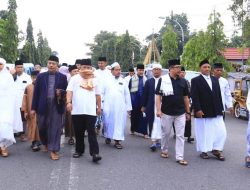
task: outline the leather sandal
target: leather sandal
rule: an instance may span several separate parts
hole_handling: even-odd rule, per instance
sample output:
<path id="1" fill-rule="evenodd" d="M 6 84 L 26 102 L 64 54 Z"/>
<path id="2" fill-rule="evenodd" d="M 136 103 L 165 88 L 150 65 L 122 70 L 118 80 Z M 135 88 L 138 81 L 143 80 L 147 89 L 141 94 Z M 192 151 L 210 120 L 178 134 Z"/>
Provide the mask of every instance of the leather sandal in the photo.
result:
<path id="1" fill-rule="evenodd" d="M 59 160 L 59 155 L 57 153 L 53 152 L 50 153 L 50 158 L 53 160 Z"/>
<path id="2" fill-rule="evenodd" d="M 168 158 L 169 157 L 168 153 L 161 152 L 160 156 L 163 158 Z"/>
<path id="3" fill-rule="evenodd" d="M 177 160 L 176 162 L 181 165 L 186 166 L 188 165 L 188 162 L 185 160 Z"/>
<path id="4" fill-rule="evenodd" d="M 8 151 L 7 148 L 1 148 L 1 153 L 2 157 L 8 157 L 9 153 L 8 155 Z"/>
<path id="5" fill-rule="evenodd" d="M 206 152 L 202 152 L 200 155 L 201 158 L 204 159 L 209 159 L 210 158 Z"/>
<path id="6" fill-rule="evenodd" d="M 120 149 L 124 148 L 123 147 L 120 143 L 115 143 L 114 147 L 115 145 L 115 148 Z"/>
<path id="7" fill-rule="evenodd" d="M 220 151 L 216 150 L 213 150 L 212 153 L 218 160 L 223 161 L 225 160 L 225 158 Z"/>

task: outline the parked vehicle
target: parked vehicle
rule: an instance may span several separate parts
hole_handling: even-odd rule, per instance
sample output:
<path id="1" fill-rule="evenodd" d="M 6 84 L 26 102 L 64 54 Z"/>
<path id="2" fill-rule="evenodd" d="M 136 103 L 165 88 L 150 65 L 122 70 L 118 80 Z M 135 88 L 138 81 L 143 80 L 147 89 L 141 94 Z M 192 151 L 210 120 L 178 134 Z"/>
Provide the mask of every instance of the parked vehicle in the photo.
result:
<path id="1" fill-rule="evenodd" d="M 229 73 L 228 75 L 228 79 L 230 87 L 232 91 L 232 95 L 234 99 L 233 102 L 234 112 L 234 116 L 237 118 L 242 118 L 249 119 L 249 113 L 246 106 L 246 102 L 248 91 L 250 87 L 250 74 L 245 73 L 241 73 L 237 72 L 238 73 Z"/>
<path id="2" fill-rule="evenodd" d="M 30 75 L 31 73 L 34 69 L 34 64 L 32 63 L 25 63 L 23 64 L 24 68 L 24 72 Z M 15 65 L 11 63 L 7 63 L 6 65 L 9 69 L 10 70 L 14 70 L 15 69 Z"/>

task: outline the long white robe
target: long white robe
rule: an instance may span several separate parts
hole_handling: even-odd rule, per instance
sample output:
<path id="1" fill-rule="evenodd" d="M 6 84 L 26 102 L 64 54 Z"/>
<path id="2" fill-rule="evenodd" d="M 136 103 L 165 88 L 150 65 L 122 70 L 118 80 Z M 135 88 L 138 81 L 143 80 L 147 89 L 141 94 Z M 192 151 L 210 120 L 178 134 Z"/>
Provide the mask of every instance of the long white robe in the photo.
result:
<path id="1" fill-rule="evenodd" d="M 208 152 L 213 150 L 217 150 L 221 151 L 223 150 L 227 135 L 226 130 L 225 124 L 223 118 L 223 116 L 218 115 L 217 117 L 211 118 L 195 118 L 194 122 L 195 124 L 195 130 L 197 143 L 196 144 L 197 151 L 202 152 Z M 211 78 L 204 75 L 203 76 L 210 87 L 212 90 L 212 85 Z"/>
<path id="2" fill-rule="evenodd" d="M 155 96 L 155 100 L 154 113 L 155 117 L 154 115 L 154 120 L 153 124 L 151 137 L 152 141 L 155 141 L 161 139 L 161 121 L 160 117 L 157 117 L 156 112 L 157 114 L 156 103 L 156 94 Z M 160 78 L 155 78 L 155 90 L 158 84 L 158 82 Z"/>
<path id="3" fill-rule="evenodd" d="M 117 79 L 113 76 L 109 78 L 111 79 L 105 80 L 103 91 L 104 99 L 103 105 L 104 127 L 104 137 L 116 140 L 124 140 L 124 136 L 127 117 L 127 111 L 128 111 L 132 110 L 131 101 L 129 90 L 126 81 L 122 78 L 120 77 Z"/>
<path id="4" fill-rule="evenodd" d="M 15 83 L 18 93 L 18 104 L 15 106 L 19 106 L 17 107 L 21 108 L 24 94 L 24 92 L 27 86 L 32 83 L 32 79 L 31 78 L 28 74 L 24 73 L 23 73 L 19 76 L 17 76 Z"/>
<path id="5" fill-rule="evenodd" d="M 225 78 L 221 77 L 220 76 L 219 81 L 221 92 L 221 94 L 223 105 L 224 110 L 226 110 L 226 108 L 230 108 L 233 107 L 233 102 L 231 94 L 231 92 L 228 81 Z"/>
<path id="6" fill-rule="evenodd" d="M 196 135 L 197 143 L 196 142 L 197 151 L 204 152 L 208 152 L 213 150 L 217 150 L 221 151 L 223 150 L 226 139 L 227 134 L 226 131 L 225 122 L 224 124 L 223 116 L 218 116 L 214 118 L 195 118 L 195 131 Z"/>
<path id="7" fill-rule="evenodd" d="M 15 106 L 18 104 L 18 95 L 19 95 L 14 82 L 13 78 L 9 72 L 4 68 L 0 73 L 0 147 L 7 147 L 15 143 L 14 132 L 21 132 L 23 128 L 21 118 L 20 111 L 19 107 Z"/>

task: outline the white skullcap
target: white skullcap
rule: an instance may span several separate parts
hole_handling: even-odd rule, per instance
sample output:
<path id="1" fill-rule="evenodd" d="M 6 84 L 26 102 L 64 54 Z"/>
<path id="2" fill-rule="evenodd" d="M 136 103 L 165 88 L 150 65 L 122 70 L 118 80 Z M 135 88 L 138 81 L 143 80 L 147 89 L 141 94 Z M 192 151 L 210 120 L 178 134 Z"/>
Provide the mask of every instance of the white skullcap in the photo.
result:
<path id="1" fill-rule="evenodd" d="M 157 68 L 158 69 L 162 69 L 162 65 L 158 63 L 154 63 L 152 67 L 153 69 Z"/>
<path id="2" fill-rule="evenodd" d="M 110 70 L 112 67 L 109 65 L 108 64 L 105 68 Z"/>
<path id="3" fill-rule="evenodd" d="M 113 68 L 117 66 L 120 66 L 118 62 L 113 62 L 115 63 L 111 64 L 111 68 Z"/>
<path id="4" fill-rule="evenodd" d="M 0 64 L 1 62 L 4 66 L 6 64 L 6 60 L 2 58 L 0 58 Z"/>

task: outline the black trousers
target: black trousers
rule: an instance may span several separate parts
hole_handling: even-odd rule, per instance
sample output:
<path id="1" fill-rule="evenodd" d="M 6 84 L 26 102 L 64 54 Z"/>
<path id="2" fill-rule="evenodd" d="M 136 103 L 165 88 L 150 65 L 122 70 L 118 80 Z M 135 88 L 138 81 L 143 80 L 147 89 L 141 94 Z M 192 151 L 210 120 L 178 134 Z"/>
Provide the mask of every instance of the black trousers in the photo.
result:
<path id="1" fill-rule="evenodd" d="M 99 154 L 99 147 L 96 136 L 95 128 L 96 116 L 86 115 L 72 115 L 72 119 L 74 128 L 76 142 L 75 147 L 76 152 L 80 153 L 84 153 L 85 150 L 84 137 L 85 130 L 87 130 L 88 134 L 89 150 L 91 156 L 94 154 Z"/>
<path id="2" fill-rule="evenodd" d="M 131 132 L 138 132 L 138 128 L 140 127 L 140 118 L 144 117 L 143 116 L 143 115 L 140 109 L 134 109 L 136 110 L 132 110 L 131 113 L 131 119 L 130 117 L 131 123 Z"/>

